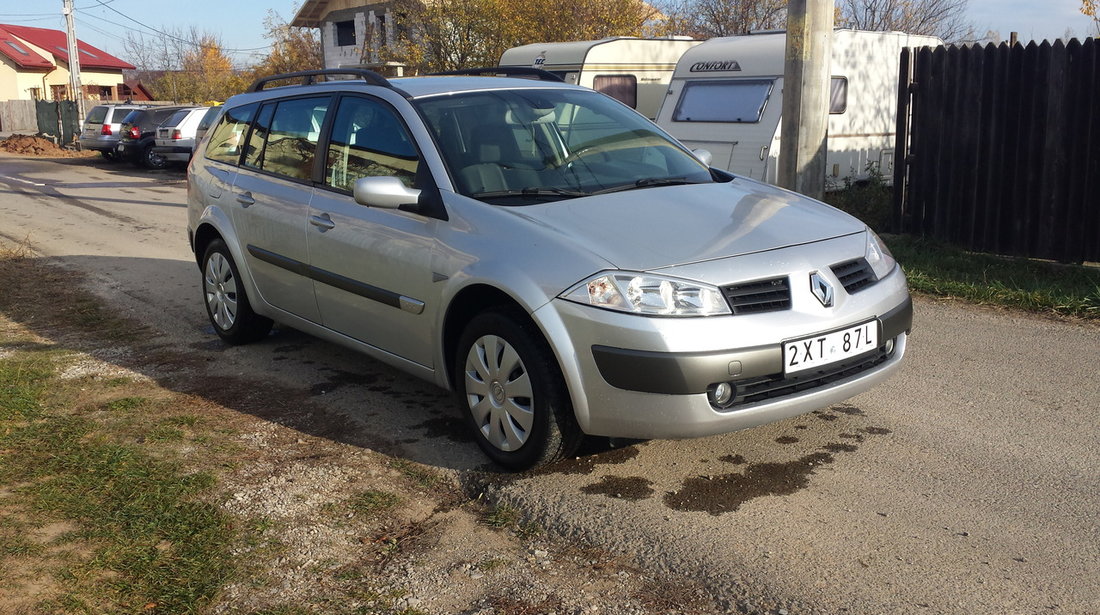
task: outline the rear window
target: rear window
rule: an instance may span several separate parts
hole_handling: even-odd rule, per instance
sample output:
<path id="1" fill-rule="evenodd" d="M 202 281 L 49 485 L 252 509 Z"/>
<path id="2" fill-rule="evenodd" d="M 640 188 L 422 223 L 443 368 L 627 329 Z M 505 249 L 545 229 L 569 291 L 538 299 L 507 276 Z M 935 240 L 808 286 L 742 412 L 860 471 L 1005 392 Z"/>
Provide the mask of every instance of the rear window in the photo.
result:
<path id="1" fill-rule="evenodd" d="M 758 123 L 768 102 L 774 81 L 770 80 L 759 80 L 686 81 L 673 116 L 673 121 L 688 122 Z"/>
<path id="2" fill-rule="evenodd" d="M 141 119 L 145 115 L 143 111 L 139 110 L 134 110 L 127 113 L 123 119 L 122 118 L 122 123 L 132 125 L 140 123 Z"/>
<path id="3" fill-rule="evenodd" d="M 96 106 L 89 111 L 85 120 L 85 123 L 97 123 L 102 124 L 106 117 L 108 108 L 104 106 Z"/>
<path id="4" fill-rule="evenodd" d="M 179 110 L 162 123 L 160 125 L 163 127 L 173 127 L 177 126 L 187 117 L 190 112 L 189 110 Z"/>

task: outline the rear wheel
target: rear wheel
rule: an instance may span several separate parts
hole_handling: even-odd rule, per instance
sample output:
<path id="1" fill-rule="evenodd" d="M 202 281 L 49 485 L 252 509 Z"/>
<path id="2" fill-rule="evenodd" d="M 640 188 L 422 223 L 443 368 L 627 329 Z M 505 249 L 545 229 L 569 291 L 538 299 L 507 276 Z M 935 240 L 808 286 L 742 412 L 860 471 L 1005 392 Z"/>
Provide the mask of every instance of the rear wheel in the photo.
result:
<path id="1" fill-rule="evenodd" d="M 235 345 L 243 344 L 259 340 L 266 336 L 273 326 L 272 319 L 254 314 L 247 296 L 236 265 L 224 241 L 217 239 L 210 243 L 205 252 L 202 264 L 204 300 L 209 319 L 216 333 L 228 343 Z"/>
<path id="2" fill-rule="evenodd" d="M 167 167 L 168 163 L 167 159 L 154 151 L 152 145 L 147 145 L 142 151 L 137 161 L 139 165 L 147 169 L 157 170 Z"/>
<path id="3" fill-rule="evenodd" d="M 474 317 L 461 337 L 456 358 L 456 388 L 462 409 L 480 447 L 496 463 L 513 470 L 523 470 L 555 461 L 575 451 L 582 437 L 559 366 L 548 345 L 532 323 L 515 312 L 493 310 Z"/>

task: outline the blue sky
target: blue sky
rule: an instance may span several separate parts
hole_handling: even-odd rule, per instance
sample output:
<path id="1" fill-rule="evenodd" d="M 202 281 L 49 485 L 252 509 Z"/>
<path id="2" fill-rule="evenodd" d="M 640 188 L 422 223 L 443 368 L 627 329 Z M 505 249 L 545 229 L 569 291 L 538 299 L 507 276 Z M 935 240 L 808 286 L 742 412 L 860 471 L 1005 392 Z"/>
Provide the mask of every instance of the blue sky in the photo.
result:
<path id="1" fill-rule="evenodd" d="M 262 22 L 270 7 L 289 20 L 292 16 L 298 0 L 74 0 L 77 11 L 77 32 L 80 39 L 116 55 L 125 55 L 121 41 L 129 31 L 150 33 L 149 29 L 127 18 L 156 29 L 173 28 L 188 29 L 192 26 L 220 35 L 224 47 L 244 50 L 267 46 Z M 988 30 L 998 31 L 1006 40 L 1011 31 L 1017 31 L 1024 40 L 1062 37 L 1069 27 L 1080 37 L 1093 33 L 1091 21 L 1079 13 L 1080 0 L 970 0 L 968 16 L 980 36 Z M 64 21 L 61 15 L 62 0 L 0 0 L 0 22 L 64 30 Z M 242 64 L 261 51 L 240 51 L 231 54 Z"/>

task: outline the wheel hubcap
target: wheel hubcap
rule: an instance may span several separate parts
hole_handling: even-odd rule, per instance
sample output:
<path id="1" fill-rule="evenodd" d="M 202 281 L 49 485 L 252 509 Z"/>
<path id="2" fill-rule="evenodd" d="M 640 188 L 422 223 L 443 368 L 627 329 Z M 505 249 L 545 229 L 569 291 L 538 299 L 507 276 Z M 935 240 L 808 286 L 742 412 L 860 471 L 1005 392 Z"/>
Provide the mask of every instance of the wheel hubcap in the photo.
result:
<path id="1" fill-rule="evenodd" d="M 528 372 L 515 349 L 505 339 L 492 335 L 480 337 L 470 348 L 465 362 L 465 391 L 471 414 L 481 433 L 490 444 L 503 451 L 516 451 L 529 439 L 534 420 L 532 387 Z"/>
<path id="2" fill-rule="evenodd" d="M 228 261 L 222 254 L 216 252 L 208 259 L 204 276 L 205 296 L 211 318 L 215 325 L 224 330 L 230 329 L 235 322 L 238 306 L 236 280 Z"/>

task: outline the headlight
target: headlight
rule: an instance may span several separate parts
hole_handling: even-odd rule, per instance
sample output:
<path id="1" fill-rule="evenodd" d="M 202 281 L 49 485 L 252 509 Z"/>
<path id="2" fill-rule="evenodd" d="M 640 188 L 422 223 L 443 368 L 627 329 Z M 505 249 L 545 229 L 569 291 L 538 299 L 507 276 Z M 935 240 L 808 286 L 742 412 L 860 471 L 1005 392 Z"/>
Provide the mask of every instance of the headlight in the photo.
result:
<path id="1" fill-rule="evenodd" d="M 605 272 L 592 277 L 562 294 L 562 298 L 587 305 L 630 313 L 660 316 L 702 316 L 730 314 L 730 309 L 721 292 L 717 287 L 690 281 L 656 275 L 630 272 Z"/>
<path id="2" fill-rule="evenodd" d="M 880 280 L 887 276 L 896 266 L 896 261 L 880 237 L 868 228 L 867 233 L 868 239 L 866 253 L 866 259 L 874 271 L 876 278 Z"/>

